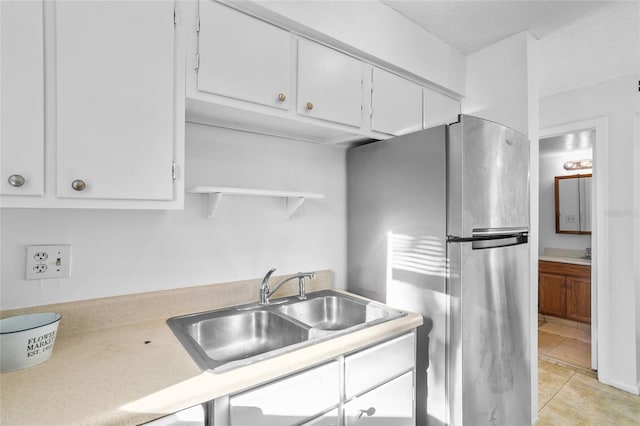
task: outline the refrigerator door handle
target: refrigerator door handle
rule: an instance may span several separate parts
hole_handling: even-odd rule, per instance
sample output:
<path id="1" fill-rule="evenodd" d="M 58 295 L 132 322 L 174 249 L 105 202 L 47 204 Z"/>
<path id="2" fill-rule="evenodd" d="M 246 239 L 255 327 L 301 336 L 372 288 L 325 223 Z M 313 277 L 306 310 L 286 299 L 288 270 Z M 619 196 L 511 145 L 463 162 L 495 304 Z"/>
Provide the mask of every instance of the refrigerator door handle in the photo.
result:
<path id="1" fill-rule="evenodd" d="M 472 250 L 478 250 L 512 246 L 522 244 L 526 244 L 528 241 L 528 234 L 520 234 L 503 238 L 481 239 L 477 239 L 472 242 Z"/>
<path id="2" fill-rule="evenodd" d="M 528 243 L 528 228 L 524 227 L 522 228 L 483 228 L 473 229 L 471 237 L 464 237 L 448 236 L 446 240 L 450 243 L 459 243 L 472 242 L 472 250 L 486 249 L 511 246 Z"/>
<path id="3" fill-rule="evenodd" d="M 472 230 L 472 237 L 477 239 L 481 238 L 490 239 L 501 238 L 505 238 L 516 235 L 528 234 L 528 227 L 518 227 L 514 228 L 476 228 Z"/>

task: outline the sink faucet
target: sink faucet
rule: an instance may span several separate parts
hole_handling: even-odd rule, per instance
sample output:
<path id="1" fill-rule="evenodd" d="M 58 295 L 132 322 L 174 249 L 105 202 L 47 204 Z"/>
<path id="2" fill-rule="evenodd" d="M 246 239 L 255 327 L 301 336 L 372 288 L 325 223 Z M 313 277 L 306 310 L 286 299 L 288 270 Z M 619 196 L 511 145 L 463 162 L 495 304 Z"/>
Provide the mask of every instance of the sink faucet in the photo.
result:
<path id="1" fill-rule="evenodd" d="M 315 272 L 299 272 L 278 282 L 272 289 L 269 286 L 269 281 L 271 274 L 277 270 L 274 268 L 269 270 L 263 279 L 260 288 L 260 304 L 264 305 L 269 303 L 269 298 L 283 285 L 287 282 L 293 279 L 299 279 L 299 293 L 298 298 L 302 300 L 306 299 L 305 278 L 315 279 Z"/>

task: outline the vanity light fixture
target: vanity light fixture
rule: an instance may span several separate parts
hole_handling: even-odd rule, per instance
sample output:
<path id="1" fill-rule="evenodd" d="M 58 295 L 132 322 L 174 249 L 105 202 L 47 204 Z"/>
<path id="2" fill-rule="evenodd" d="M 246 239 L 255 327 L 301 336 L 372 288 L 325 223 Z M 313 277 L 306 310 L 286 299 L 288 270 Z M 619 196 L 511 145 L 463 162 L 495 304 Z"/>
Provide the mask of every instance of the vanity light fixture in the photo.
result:
<path id="1" fill-rule="evenodd" d="M 568 161 L 564 163 L 564 169 L 569 171 L 574 170 L 587 169 L 591 169 L 592 167 L 592 159 L 584 159 L 582 160 Z"/>

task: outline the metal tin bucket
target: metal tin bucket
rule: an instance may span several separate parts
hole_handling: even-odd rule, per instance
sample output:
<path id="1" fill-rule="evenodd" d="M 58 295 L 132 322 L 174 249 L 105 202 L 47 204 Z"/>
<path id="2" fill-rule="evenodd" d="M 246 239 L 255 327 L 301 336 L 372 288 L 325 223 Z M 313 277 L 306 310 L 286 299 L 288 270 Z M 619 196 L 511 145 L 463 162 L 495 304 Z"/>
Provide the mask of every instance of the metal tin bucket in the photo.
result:
<path id="1" fill-rule="evenodd" d="M 26 368 L 44 362 L 51 356 L 61 315 L 57 313 L 36 313 L 27 314 L 0 319 L 0 372 L 6 372 Z"/>

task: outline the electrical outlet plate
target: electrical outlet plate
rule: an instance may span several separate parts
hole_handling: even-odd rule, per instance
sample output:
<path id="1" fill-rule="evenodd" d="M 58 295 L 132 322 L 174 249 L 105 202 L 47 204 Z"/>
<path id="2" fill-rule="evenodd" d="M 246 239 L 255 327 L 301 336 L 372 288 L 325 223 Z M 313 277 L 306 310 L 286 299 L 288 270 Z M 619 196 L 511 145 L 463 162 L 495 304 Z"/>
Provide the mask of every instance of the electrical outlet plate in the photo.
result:
<path id="1" fill-rule="evenodd" d="M 70 276 L 71 266 L 71 245 L 38 245 L 34 246 L 27 246 L 26 257 L 26 280 L 45 279 L 66 277 Z"/>

